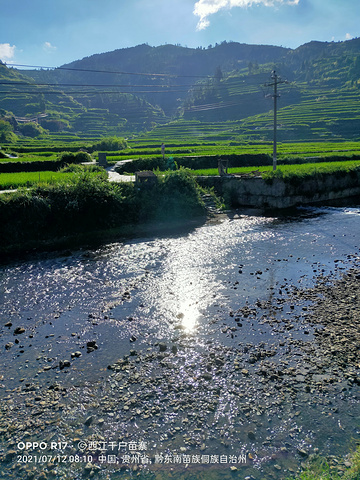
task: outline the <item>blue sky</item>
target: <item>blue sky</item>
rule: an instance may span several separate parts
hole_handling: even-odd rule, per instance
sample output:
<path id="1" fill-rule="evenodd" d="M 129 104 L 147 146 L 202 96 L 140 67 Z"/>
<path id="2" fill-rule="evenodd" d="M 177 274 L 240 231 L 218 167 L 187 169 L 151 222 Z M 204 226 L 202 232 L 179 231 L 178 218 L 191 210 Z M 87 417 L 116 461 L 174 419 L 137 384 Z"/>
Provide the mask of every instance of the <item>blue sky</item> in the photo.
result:
<path id="1" fill-rule="evenodd" d="M 5 63 L 50 66 L 59 66 L 90 55 L 146 43 L 153 46 L 169 43 L 192 47 L 213 45 L 224 40 L 243 43 L 277 45 L 294 48 L 312 40 L 327 41 L 341 41 L 360 36 L 360 0 L 0 0 L 1 23 L 0 36 L 0 59 Z"/>

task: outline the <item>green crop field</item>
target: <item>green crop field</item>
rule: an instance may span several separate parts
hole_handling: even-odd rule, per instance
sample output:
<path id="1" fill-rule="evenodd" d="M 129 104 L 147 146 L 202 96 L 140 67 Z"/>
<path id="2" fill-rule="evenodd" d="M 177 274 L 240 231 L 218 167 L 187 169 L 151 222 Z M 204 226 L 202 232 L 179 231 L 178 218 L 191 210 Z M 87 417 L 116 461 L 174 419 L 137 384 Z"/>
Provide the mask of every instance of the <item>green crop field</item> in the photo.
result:
<path id="1" fill-rule="evenodd" d="M 19 156 L 7 158 L 2 158 L 0 159 L 0 163 L 13 162 L 36 162 L 50 160 L 55 160 L 57 159 L 57 155 L 52 152 L 36 152 L 36 154 L 19 154 Z"/>
<path id="2" fill-rule="evenodd" d="M 186 141 L 184 137 L 183 142 L 173 142 L 166 146 L 166 157 L 180 158 L 186 156 L 202 156 L 206 155 L 213 156 L 250 154 L 272 154 L 272 142 L 252 144 L 226 141 L 194 143 L 193 138 Z M 360 142 L 319 142 L 297 143 L 284 143 L 278 143 L 278 158 L 305 157 L 322 157 L 332 154 L 343 156 L 360 155 Z M 138 144 L 133 141 L 128 142 L 130 148 L 128 148 L 120 152 L 109 152 L 107 156 L 107 160 L 109 164 L 114 164 L 119 161 L 130 159 L 147 158 L 152 158 L 160 156 L 160 147 L 161 143 L 152 141 L 149 139 L 145 143 Z"/>
<path id="3" fill-rule="evenodd" d="M 292 175 L 302 176 L 316 172 L 319 173 L 333 173 L 340 170 L 344 171 L 348 171 L 360 168 L 360 160 L 358 161 L 323 162 L 321 163 L 312 163 L 289 165 L 278 165 L 276 172 L 277 172 L 276 176 L 282 176 L 284 177 Z M 267 174 L 273 171 L 273 166 L 252 166 L 250 167 L 237 167 L 228 169 L 228 174 L 246 174 L 257 171 L 262 174 Z M 219 174 L 217 168 L 205 169 L 191 170 L 194 175 L 201 176 L 215 176 Z M 160 172 L 161 174 L 166 172 Z"/>
<path id="4" fill-rule="evenodd" d="M 39 172 L 30 172 L 8 173 L 0 173 L 0 190 L 15 189 L 22 187 L 31 187 L 35 185 L 64 182 L 72 181 L 78 174 L 73 172 L 62 172 L 43 171 Z M 102 174 L 101 172 L 89 172 L 88 175 L 92 176 Z"/>

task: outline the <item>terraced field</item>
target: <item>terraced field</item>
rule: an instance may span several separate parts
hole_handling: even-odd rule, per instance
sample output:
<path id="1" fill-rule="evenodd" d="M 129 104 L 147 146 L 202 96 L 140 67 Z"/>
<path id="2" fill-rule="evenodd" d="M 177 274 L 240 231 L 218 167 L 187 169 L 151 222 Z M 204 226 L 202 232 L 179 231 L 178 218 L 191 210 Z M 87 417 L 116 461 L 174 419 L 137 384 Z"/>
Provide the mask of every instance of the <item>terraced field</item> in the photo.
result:
<path id="1" fill-rule="evenodd" d="M 316 86 L 310 89 L 308 85 L 302 84 L 296 86 L 301 101 L 289 104 L 285 96 L 278 99 L 278 137 L 280 141 L 308 140 L 337 139 L 342 140 L 351 138 L 360 139 L 360 96 L 357 89 L 343 89 L 340 95 L 338 89 L 320 88 Z M 263 140 L 271 140 L 273 133 L 273 111 L 271 107 L 268 112 L 248 117 L 240 123 L 237 132 L 233 132 L 237 139 L 258 141 Z M 291 91 L 291 98 L 295 100 Z"/>

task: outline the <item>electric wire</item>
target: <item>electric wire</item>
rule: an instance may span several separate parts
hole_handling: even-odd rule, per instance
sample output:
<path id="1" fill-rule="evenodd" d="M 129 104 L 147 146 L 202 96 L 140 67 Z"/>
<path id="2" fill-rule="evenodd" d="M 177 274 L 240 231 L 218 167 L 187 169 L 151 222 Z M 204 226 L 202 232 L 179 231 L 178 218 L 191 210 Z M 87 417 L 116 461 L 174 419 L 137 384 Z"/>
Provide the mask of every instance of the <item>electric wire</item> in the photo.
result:
<path id="1" fill-rule="evenodd" d="M 176 74 L 154 73 L 131 72 L 117 71 L 100 70 L 88 69 L 83 69 L 68 67 L 58 67 L 40 66 L 20 64 L 10 64 L 12 66 L 41 69 L 53 71 L 54 70 L 63 70 L 80 72 L 99 73 L 111 74 L 124 75 L 132 75 L 156 77 L 181 78 L 211 78 L 207 75 L 182 75 Z"/>
<path id="2" fill-rule="evenodd" d="M 14 90 L 0 91 L 0 94 L 20 95 L 25 94 L 37 95 L 41 94 L 48 95 L 75 95 L 78 97 L 85 95 L 115 95 L 132 94 L 130 95 L 145 94 L 180 93 L 196 94 L 207 88 L 213 88 L 217 91 L 226 90 L 236 90 L 231 95 L 236 96 L 251 93 L 248 91 L 238 92 L 239 87 L 246 87 L 245 90 L 249 87 L 254 87 L 254 94 L 261 89 L 264 94 L 261 84 L 254 84 L 252 80 L 253 74 L 248 78 L 241 77 L 235 81 L 227 81 L 216 84 L 209 84 L 201 83 L 177 85 L 135 84 L 130 85 L 118 84 L 96 84 L 50 83 L 31 83 L 23 81 L 17 82 L 6 82 L 0 81 L 0 86 L 11 87 L 25 86 L 28 88 L 34 87 L 34 90 L 24 90 L 18 91 Z M 201 78 L 213 81 L 213 77 L 201 75 L 181 75 L 157 73 L 147 73 L 99 70 L 87 69 L 81 69 L 66 67 L 49 67 L 18 64 L 11 64 L 11 66 L 35 68 L 48 69 L 51 71 L 58 70 L 66 70 L 78 72 L 84 72 L 129 75 L 137 75 L 155 78 Z M 222 101 L 217 103 L 192 105 L 184 109 L 188 112 L 198 112 L 231 107 L 241 105 L 241 102 L 232 101 L 226 102 Z M 68 91 L 65 87 L 92 88 L 95 90 L 80 90 Z M 134 89 L 134 91 L 123 92 L 118 90 L 114 90 L 119 88 Z M 157 88 L 157 90 L 135 90 L 138 88 Z M 52 90 L 41 90 L 41 87 L 52 87 Z M 97 90 L 99 87 L 113 90 Z M 56 90 L 61 87 L 63 90 Z"/>

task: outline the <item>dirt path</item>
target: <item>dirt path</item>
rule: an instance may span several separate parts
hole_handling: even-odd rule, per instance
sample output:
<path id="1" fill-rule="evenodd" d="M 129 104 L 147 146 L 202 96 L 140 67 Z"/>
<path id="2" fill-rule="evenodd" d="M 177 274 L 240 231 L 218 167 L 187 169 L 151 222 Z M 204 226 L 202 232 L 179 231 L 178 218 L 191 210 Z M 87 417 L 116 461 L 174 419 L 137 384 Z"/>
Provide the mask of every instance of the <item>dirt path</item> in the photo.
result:
<path id="1" fill-rule="evenodd" d="M 135 180 L 135 176 L 131 175 L 121 175 L 116 172 L 114 166 L 106 168 L 106 169 L 108 173 L 108 178 L 110 182 L 134 182 Z"/>

